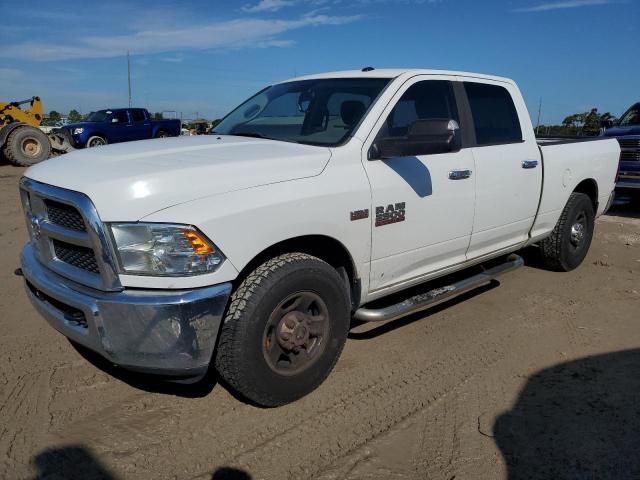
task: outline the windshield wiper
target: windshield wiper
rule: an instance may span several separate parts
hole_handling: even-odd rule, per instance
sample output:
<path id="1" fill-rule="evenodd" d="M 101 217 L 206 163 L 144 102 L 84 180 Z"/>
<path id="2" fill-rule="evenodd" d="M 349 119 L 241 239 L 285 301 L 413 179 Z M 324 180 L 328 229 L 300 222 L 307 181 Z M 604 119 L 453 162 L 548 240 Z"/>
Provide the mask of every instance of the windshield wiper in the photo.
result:
<path id="1" fill-rule="evenodd" d="M 239 136 L 255 138 L 268 139 L 274 140 L 259 133 L 253 132 L 236 132 L 228 135 L 235 136 Z"/>

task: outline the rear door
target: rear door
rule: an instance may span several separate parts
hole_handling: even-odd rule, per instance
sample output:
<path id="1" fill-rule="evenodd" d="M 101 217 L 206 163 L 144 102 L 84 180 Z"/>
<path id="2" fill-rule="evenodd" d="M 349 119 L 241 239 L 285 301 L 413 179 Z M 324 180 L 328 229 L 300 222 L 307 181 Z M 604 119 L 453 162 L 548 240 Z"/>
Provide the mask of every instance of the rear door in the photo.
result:
<path id="1" fill-rule="evenodd" d="M 131 118 L 131 122 L 128 128 L 129 132 L 128 136 L 128 140 L 139 140 L 151 138 L 151 134 L 152 128 L 150 119 L 144 109 L 130 109 L 129 114 Z"/>
<path id="2" fill-rule="evenodd" d="M 462 132 L 468 126 L 460 120 L 451 77 L 441 76 L 416 76 L 407 81 L 399 90 L 386 108 L 364 145 L 363 163 L 372 188 L 372 244 L 370 288 L 376 290 L 408 283 L 456 263 L 464 262 L 472 230 L 475 192 L 474 161 L 471 150 L 467 148 L 455 152 L 378 160 L 368 160 L 367 153 L 377 137 L 405 137 L 411 123 L 419 119 L 454 119 L 460 124 Z M 455 171 L 467 173 L 455 175 Z"/>
<path id="3" fill-rule="evenodd" d="M 542 183 L 542 169 L 539 150 L 536 143 L 526 107 L 515 87 L 507 83 L 485 80 L 479 81 L 465 80 L 463 84 L 473 123 L 474 145 L 472 149 L 476 171 L 475 213 L 472 236 L 467 257 L 471 259 L 524 242 L 534 222 L 540 198 Z"/>

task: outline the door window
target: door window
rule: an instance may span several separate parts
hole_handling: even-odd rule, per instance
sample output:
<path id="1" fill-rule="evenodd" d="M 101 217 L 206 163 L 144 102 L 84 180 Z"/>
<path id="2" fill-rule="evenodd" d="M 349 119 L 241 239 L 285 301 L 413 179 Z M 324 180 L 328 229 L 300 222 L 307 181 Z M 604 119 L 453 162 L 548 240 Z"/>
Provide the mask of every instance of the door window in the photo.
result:
<path id="1" fill-rule="evenodd" d="M 133 109 L 135 110 L 131 110 L 132 121 L 135 123 L 141 123 L 145 121 L 146 120 L 145 115 L 143 110 L 137 109 Z"/>
<path id="2" fill-rule="evenodd" d="M 377 137 L 402 137 L 407 135 L 410 125 L 417 120 L 434 119 L 453 119 L 458 121 L 458 113 L 451 82 L 443 80 L 425 80 L 412 85 L 402 96 L 388 116 L 384 126 L 383 126 Z"/>
<path id="3" fill-rule="evenodd" d="M 465 82 L 464 85 L 470 106 L 475 128 L 476 141 L 477 145 L 486 145 L 522 142 L 522 134 L 517 112 L 510 94 L 504 87 L 481 83 Z"/>
<path id="4" fill-rule="evenodd" d="M 129 122 L 127 114 L 127 112 L 123 110 L 121 111 L 116 111 L 112 117 L 118 119 L 118 123 L 123 123 L 125 124 Z"/>

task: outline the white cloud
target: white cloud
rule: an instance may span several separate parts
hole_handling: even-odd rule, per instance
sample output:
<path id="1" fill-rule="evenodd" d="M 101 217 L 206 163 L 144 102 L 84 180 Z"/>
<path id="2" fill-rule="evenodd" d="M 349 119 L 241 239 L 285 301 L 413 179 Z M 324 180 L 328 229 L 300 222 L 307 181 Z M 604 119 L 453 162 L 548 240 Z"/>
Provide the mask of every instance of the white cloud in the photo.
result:
<path id="1" fill-rule="evenodd" d="M 183 61 L 183 57 L 180 55 L 176 55 L 174 56 L 169 56 L 160 58 L 161 61 L 171 63 L 180 63 Z"/>
<path id="2" fill-rule="evenodd" d="M 186 26 L 175 29 L 140 30 L 132 34 L 112 36 L 93 36 L 75 39 L 73 46 L 53 43 L 27 42 L 11 45 L 4 45 L 0 53 L 0 57 L 9 58 L 17 58 L 35 61 L 53 61 L 90 58 L 103 58 L 123 56 L 128 49 L 133 54 L 152 54 L 191 50 L 216 49 L 228 49 L 261 46 L 288 46 L 292 42 L 277 37 L 289 31 L 310 27 L 347 24 L 360 19 L 361 15 L 337 16 L 318 14 L 291 19 L 239 19 L 200 25 Z"/>
<path id="3" fill-rule="evenodd" d="M 613 0 L 567 0 L 563 1 L 553 2 L 536 5 L 537 6 L 519 8 L 512 10 L 515 12 L 538 12 L 562 9 L 577 8 L 591 6 L 607 5 L 608 4 L 617 3 Z"/>
<path id="4" fill-rule="evenodd" d="M 253 5 L 248 4 L 241 8 L 243 11 L 251 13 L 270 11 L 272 12 L 277 11 L 285 7 L 291 6 L 296 3 L 292 0 L 260 0 L 257 4 Z"/>

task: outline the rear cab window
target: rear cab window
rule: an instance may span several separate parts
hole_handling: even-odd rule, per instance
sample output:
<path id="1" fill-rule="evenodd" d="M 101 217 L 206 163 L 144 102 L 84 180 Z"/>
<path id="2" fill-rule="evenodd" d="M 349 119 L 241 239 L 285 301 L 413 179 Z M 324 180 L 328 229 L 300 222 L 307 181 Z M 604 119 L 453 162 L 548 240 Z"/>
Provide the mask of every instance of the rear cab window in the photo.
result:
<path id="1" fill-rule="evenodd" d="M 523 137 L 518 114 L 511 96 L 507 89 L 501 86 L 483 83 L 471 82 L 464 82 L 464 87 L 468 100 L 474 125 L 476 141 L 478 146 L 523 142 Z"/>

